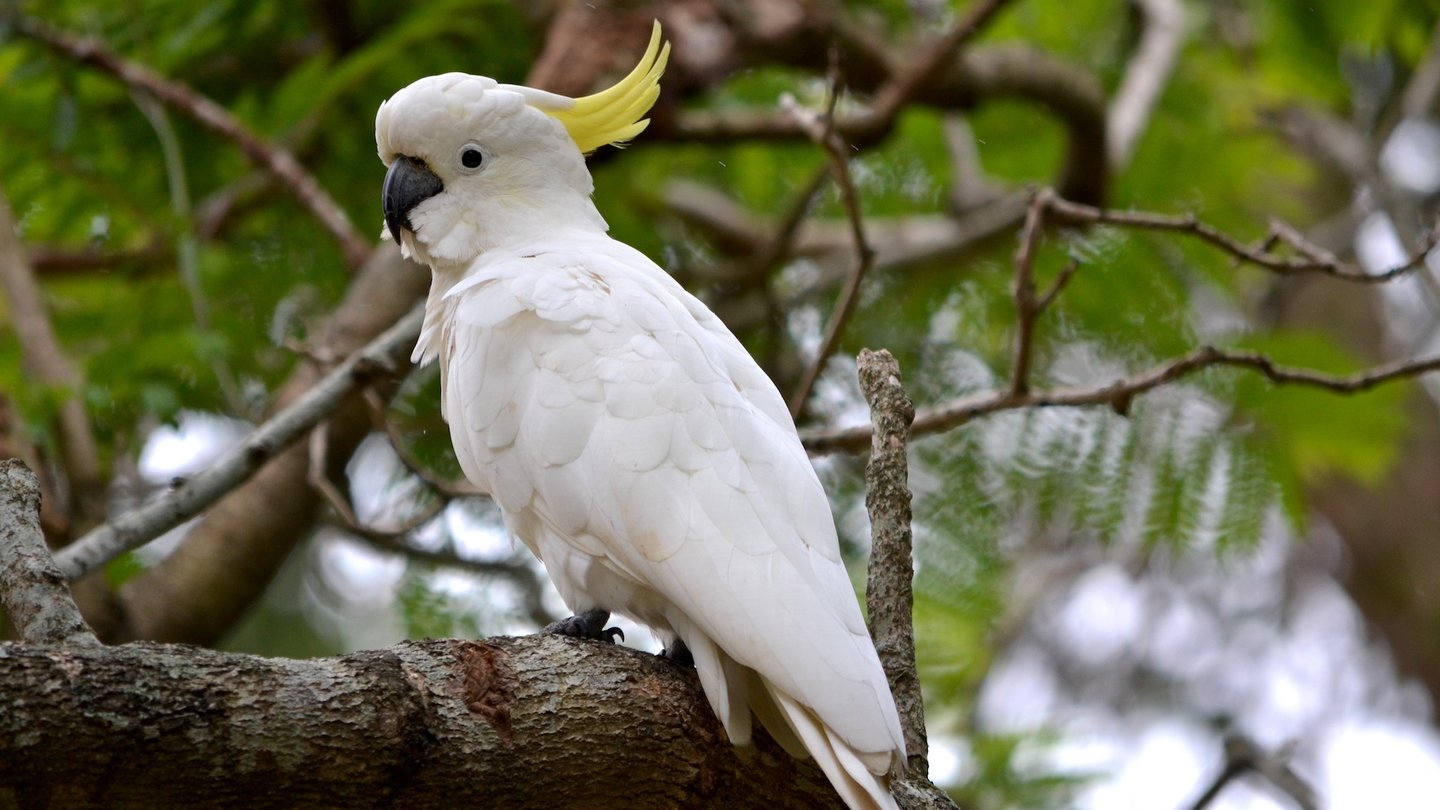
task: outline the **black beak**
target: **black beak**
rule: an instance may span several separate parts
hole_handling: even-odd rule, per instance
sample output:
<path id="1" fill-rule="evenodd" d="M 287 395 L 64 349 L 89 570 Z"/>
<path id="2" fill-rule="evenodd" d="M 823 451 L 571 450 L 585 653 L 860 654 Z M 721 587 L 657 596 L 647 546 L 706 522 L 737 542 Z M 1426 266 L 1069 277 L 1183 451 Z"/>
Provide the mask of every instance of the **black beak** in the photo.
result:
<path id="1" fill-rule="evenodd" d="M 398 245 L 401 240 L 401 229 L 413 231 L 408 214 L 416 205 L 442 191 L 444 187 L 439 177 L 429 170 L 423 161 L 406 156 L 397 156 L 391 165 L 385 178 L 382 193 L 382 205 L 387 228 Z"/>

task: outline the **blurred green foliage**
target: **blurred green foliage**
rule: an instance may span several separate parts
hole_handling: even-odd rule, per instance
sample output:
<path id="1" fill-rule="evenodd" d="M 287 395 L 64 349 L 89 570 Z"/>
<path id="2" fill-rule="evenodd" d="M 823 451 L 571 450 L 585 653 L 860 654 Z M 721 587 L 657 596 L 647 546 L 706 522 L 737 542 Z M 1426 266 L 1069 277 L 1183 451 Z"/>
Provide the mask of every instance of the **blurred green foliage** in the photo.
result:
<path id="1" fill-rule="evenodd" d="M 168 257 L 118 262 L 102 271 L 45 279 L 46 301 L 61 339 L 86 376 L 84 399 L 108 454 L 134 453 L 145 430 L 190 408 L 253 418 L 295 363 L 285 340 L 304 337 L 345 291 L 350 276 L 332 239 L 286 196 L 265 185 L 236 149 L 171 111 L 194 217 L 177 217 L 155 130 L 122 84 L 56 55 L 0 26 L 0 179 L 30 247 L 124 253 L 161 243 Z M 1332 474 L 1379 482 L 1405 432 L 1399 387 L 1348 397 L 1273 386 L 1246 372 L 1213 371 L 1137 403 L 1128 419 L 1101 409 L 1000 414 L 916 444 L 917 623 L 922 672 L 935 717 L 965 718 L 1007 610 L 1008 548 L 1022 532 L 1059 527 L 1073 536 L 1194 547 L 1206 554 L 1252 546 L 1272 508 L 1303 521 L 1303 484 Z M 88 2 L 53 0 L 20 7 L 74 33 L 99 36 L 119 53 L 194 86 L 263 135 L 293 148 L 364 233 L 378 234 L 381 166 L 374 156 L 372 121 L 378 101 L 420 76 L 460 69 L 519 82 L 536 53 L 538 33 L 521 5 L 502 2 L 348 3 L 343 19 L 330 16 L 337 4 L 242 0 Z M 1112 180 L 1110 205 L 1164 212 L 1194 212 L 1245 240 L 1260 240 L 1270 215 L 1304 226 L 1326 216 L 1344 196 L 1266 121 L 1277 109 L 1305 105 L 1348 117 L 1354 112 L 1348 63 L 1379 60 L 1404 75 L 1422 54 L 1437 14 L 1432 1 L 1309 2 L 1186 2 L 1188 41 L 1130 164 Z M 1083 267 L 1039 328 L 1036 384 L 1097 384 L 1209 341 L 1264 350 L 1283 363 L 1343 372 L 1361 366 L 1333 334 L 1205 330 L 1201 313 L 1220 308 L 1245 324 L 1269 278 L 1183 237 L 1098 229 L 1048 234 L 1036 271 L 1043 286 L 1073 257 Z M 892 349 L 919 404 L 941 401 L 1005 381 L 1015 326 L 1010 294 L 1013 239 L 999 237 L 960 262 L 931 263 L 873 277 L 841 344 L 842 355 L 870 345 Z M 756 143 L 720 146 L 647 142 L 643 139 L 597 168 L 597 201 L 617 236 L 656 257 L 709 255 L 690 233 L 654 216 L 667 179 L 684 178 L 718 188 L 761 217 L 780 216 L 824 160 L 811 145 Z M 1109 93 L 1118 86 L 1136 35 L 1136 17 L 1116 0 L 1033 0 L 1012 5 L 980 40 L 1041 48 L 1096 76 Z M 868 216 L 943 213 L 951 170 L 939 113 L 913 108 L 886 142 L 858 157 L 855 171 Z M 998 182 L 1050 184 L 1064 156 L 1064 128 L 1040 106 L 1003 100 L 969 115 L 984 169 Z M 764 65 L 744 71 L 684 106 L 714 111 L 773 107 L 782 92 L 814 105 L 824 97 L 822 77 Z M 1011 768 L 1016 740 L 977 741 L 980 772 L 966 792 L 986 807 L 1037 806 L 1063 794 L 1063 785 L 1026 783 Z M 435 377 L 421 374 L 396 404 L 397 421 L 426 464 L 456 473 L 437 414 Z M 33 438 L 48 444 L 56 394 L 26 381 L 15 340 L 0 338 L 0 383 Z M 197 271 L 212 321 L 202 328 L 173 256 L 215 200 L 233 198 L 238 210 L 199 250 Z M 407 576 L 399 600 L 414 634 L 464 632 L 479 627 Z M 241 645 L 261 652 L 324 651 L 326 641 L 276 630 L 297 620 L 268 604 L 246 624 Z M 825 468 L 848 548 L 865 547 L 865 522 L 852 519 L 864 495 L 858 463 L 841 460 Z M 943 19 L 917 18 L 910 2 L 847 2 L 850 13 L 899 39 L 939 30 Z M 740 334 L 751 348 L 769 345 L 777 325 L 760 323 Z M 227 402 L 217 376 L 223 367 L 238 376 L 244 399 Z M 828 190 L 814 216 L 840 219 L 838 195 Z M 828 378 L 854 392 L 840 362 Z"/>

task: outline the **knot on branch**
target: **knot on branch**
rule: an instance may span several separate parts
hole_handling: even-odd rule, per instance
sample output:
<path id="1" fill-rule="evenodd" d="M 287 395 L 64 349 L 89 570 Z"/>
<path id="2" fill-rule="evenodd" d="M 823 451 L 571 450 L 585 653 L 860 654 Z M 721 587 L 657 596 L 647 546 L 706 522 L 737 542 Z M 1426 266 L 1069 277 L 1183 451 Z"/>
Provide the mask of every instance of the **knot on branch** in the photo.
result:
<path id="1" fill-rule="evenodd" d="M 514 743 L 511 711 L 514 700 L 516 676 L 505 651 L 497 647 L 481 643 L 461 642 L 454 651 L 462 672 L 460 696 L 468 709 L 492 727 L 503 744 L 510 747 Z"/>

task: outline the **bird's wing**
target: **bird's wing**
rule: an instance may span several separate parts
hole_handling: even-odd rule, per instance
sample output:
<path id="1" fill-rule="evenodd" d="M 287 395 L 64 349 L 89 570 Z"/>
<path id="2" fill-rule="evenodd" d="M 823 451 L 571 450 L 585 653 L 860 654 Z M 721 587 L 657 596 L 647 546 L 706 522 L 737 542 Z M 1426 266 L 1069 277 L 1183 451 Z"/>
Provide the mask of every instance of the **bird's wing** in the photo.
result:
<path id="1" fill-rule="evenodd" d="M 760 673 L 771 685 L 805 705 L 859 752 L 889 752 L 903 746 L 893 703 L 844 568 L 828 502 L 775 387 L 718 319 L 643 255 L 609 239 L 604 247 L 521 256 L 489 268 L 453 291 L 444 406 L 465 471 L 490 489 L 505 510 L 531 509 L 567 541 L 656 591 L 683 615 L 675 625 L 690 623 L 737 662 Z M 712 703 L 725 700 L 705 684 Z"/>

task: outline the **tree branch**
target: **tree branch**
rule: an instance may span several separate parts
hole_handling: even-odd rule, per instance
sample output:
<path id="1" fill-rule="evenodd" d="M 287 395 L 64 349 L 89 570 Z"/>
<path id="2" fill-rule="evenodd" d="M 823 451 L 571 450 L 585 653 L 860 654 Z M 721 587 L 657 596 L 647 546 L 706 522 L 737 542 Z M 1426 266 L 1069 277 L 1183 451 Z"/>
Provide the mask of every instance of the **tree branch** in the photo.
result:
<path id="1" fill-rule="evenodd" d="M 1225 761 L 1222 769 L 1196 800 L 1189 806 L 1189 810 L 1203 810 L 1211 805 L 1214 801 L 1233 780 L 1247 773 L 1255 773 L 1265 778 L 1292 799 L 1300 810 L 1318 810 L 1319 806 L 1313 788 L 1291 769 L 1283 756 L 1267 754 L 1255 742 L 1244 736 L 1233 732 L 1225 737 Z"/>
<path id="2" fill-rule="evenodd" d="M 1057 185 L 1065 197 L 1097 203 L 1103 200 L 1107 184 L 1106 129 L 1103 94 L 1097 79 L 1043 51 L 1009 45 L 994 45 L 962 51 L 933 82 L 919 86 L 910 102 L 944 110 L 969 110 L 990 99 L 1019 98 L 1045 106 L 1061 120 L 1067 131 L 1067 154 Z M 700 143 L 731 142 L 741 140 L 808 140 L 807 130 L 782 111 L 765 110 L 718 113 L 688 112 L 677 116 L 671 127 L 658 133 L 675 140 Z M 876 128 L 885 118 L 866 113 L 837 116 L 835 126 L 839 135 L 856 148 L 865 148 L 883 140 L 890 130 Z M 889 78 L 864 77 L 847 70 L 846 81 L 853 88 L 873 87 L 879 92 Z M 814 58 L 807 56 L 781 61 L 803 67 L 818 67 Z"/>
<path id="3" fill-rule="evenodd" d="M 1017 317 L 1017 322 L 1013 353 L 1011 391 L 1014 395 L 1024 395 L 1028 390 L 1035 328 L 1042 308 L 1037 300 L 1033 275 L 1033 268 L 1043 230 L 1043 219 L 1049 191 L 1043 190 L 1033 195 L 1024 223 L 1014 264 L 1015 268 L 1012 283 L 1012 291 Z"/>
<path id="4" fill-rule="evenodd" d="M 1317 273 L 1359 283 L 1382 283 L 1410 274 L 1423 265 L 1425 257 L 1440 241 L 1440 220 L 1433 226 L 1422 241 L 1402 264 L 1377 273 L 1371 273 L 1356 265 L 1340 262 L 1317 247 L 1303 242 L 1303 238 L 1291 229 L 1291 238 L 1300 240 L 1304 247 L 1296 246 L 1299 257 L 1278 256 L 1266 249 L 1250 247 L 1192 215 L 1174 216 L 1143 212 L 1119 211 L 1081 204 L 1052 195 L 1045 200 L 1045 208 L 1060 220 L 1073 224 L 1101 224 L 1148 230 L 1176 232 L 1193 236 L 1243 261 L 1281 275 Z"/>
<path id="5" fill-rule="evenodd" d="M 911 505 L 905 444 L 916 410 L 901 384 L 899 365 L 889 352 L 864 349 L 859 353 L 858 372 L 860 387 L 871 410 L 871 421 L 874 428 L 870 457 L 866 467 L 866 502 L 870 518 L 872 543 L 867 579 L 866 602 L 871 633 L 900 713 L 908 757 L 907 772 L 924 775 L 929 769 L 923 702 L 916 666 L 913 622 Z"/>
<path id="6" fill-rule="evenodd" d="M 1259 372 L 1273 383 L 1299 385 L 1345 394 L 1361 392 L 1389 382 L 1440 371 L 1440 356 L 1396 361 L 1347 375 L 1333 375 L 1308 369 L 1285 366 L 1258 352 L 1217 348 L 1206 345 L 1133 376 L 1121 378 L 1099 387 L 1067 387 L 1017 394 L 1009 390 L 982 392 L 918 410 L 911 435 L 942 432 L 962 425 L 977 417 L 1027 407 L 1072 407 L 1106 405 L 1121 413 L 1128 413 L 1133 398 L 1211 367 L 1224 366 L 1244 368 Z M 848 428 L 835 428 L 802 432 L 802 440 L 810 454 L 860 450 L 871 441 L 872 429 L 867 424 Z"/>
<path id="7" fill-rule="evenodd" d="M 100 40 L 78 38 L 27 15 L 16 15 L 14 30 L 79 63 L 96 68 L 160 100 L 235 145 L 253 162 L 268 171 L 334 237 L 351 269 L 360 267 L 371 253 L 377 240 L 364 237 L 357 231 L 342 208 L 288 150 L 270 143 L 252 131 L 225 108 L 181 82 L 160 75 L 147 67 L 123 58 L 111 51 Z"/>
<path id="8" fill-rule="evenodd" d="M 15 221 L 4 193 L 0 188 L 0 286 L 9 304 L 8 309 L 21 347 L 24 367 L 37 384 L 62 390 L 57 413 L 61 448 L 71 491 L 76 493 L 80 525 L 87 525 L 103 516 L 104 500 L 98 449 L 81 397 L 82 378 L 64 352 L 50 320 L 38 285 L 17 236 Z"/>
<path id="9" fill-rule="evenodd" d="M 346 396 L 379 375 L 396 373 L 407 360 L 407 356 L 418 335 L 424 309 L 417 306 L 402 320 L 340 364 L 306 394 L 275 415 L 204 472 L 189 479 L 160 498 L 102 525 L 59 553 L 58 562 L 72 581 L 92 572 L 125 551 L 133 549 L 201 512 L 259 470 L 265 463 L 320 422 L 344 401 Z"/>
<path id="10" fill-rule="evenodd" d="M 0 460 L 0 597 L 8 616 L 27 644 L 98 645 L 98 641 L 80 614 L 63 575 L 56 565 L 45 542 L 39 521 L 41 495 L 38 479 L 19 459 Z"/>
<path id="11" fill-rule="evenodd" d="M 371 386 L 364 393 L 364 399 L 374 427 L 385 434 L 393 451 L 404 466 L 444 500 L 465 497 L 490 497 L 467 479 L 452 480 L 438 474 L 426 467 L 411 451 L 391 420 L 386 415 L 387 406 L 383 396 Z"/>
<path id="12" fill-rule="evenodd" d="M 816 118 L 792 106 L 790 110 L 805 125 L 813 140 L 826 154 L 832 176 L 836 179 L 847 218 L 856 256 L 853 268 L 847 279 L 828 321 L 821 342 L 811 363 L 802 377 L 790 403 L 791 417 L 799 421 L 814 386 L 835 349 L 844 326 L 858 302 L 860 285 L 874 263 L 876 255 L 867 240 L 859 196 L 849 169 L 849 159 L 844 146 L 834 131 L 834 104 L 838 96 L 837 78 L 832 82 L 831 101 L 823 118 Z"/>
<path id="13" fill-rule="evenodd" d="M 700 689 L 694 670 L 624 646 L 544 636 L 414 642 L 337 658 L 280 661 L 184 646 L 148 644 L 59 650 L 0 644 L 0 761 L 7 763 L 0 802 L 29 806 L 179 806 L 203 797 L 208 805 L 253 807 L 356 806 L 449 807 L 457 803 L 513 808 L 628 807 L 841 808 L 839 799 L 814 763 L 793 761 L 757 727 L 754 747 L 737 749 L 728 742 Z"/>

